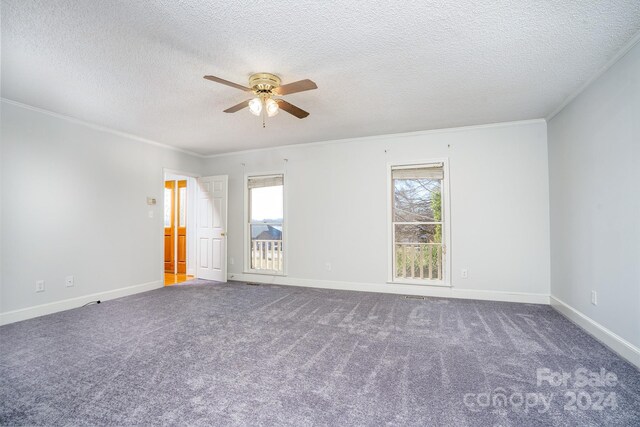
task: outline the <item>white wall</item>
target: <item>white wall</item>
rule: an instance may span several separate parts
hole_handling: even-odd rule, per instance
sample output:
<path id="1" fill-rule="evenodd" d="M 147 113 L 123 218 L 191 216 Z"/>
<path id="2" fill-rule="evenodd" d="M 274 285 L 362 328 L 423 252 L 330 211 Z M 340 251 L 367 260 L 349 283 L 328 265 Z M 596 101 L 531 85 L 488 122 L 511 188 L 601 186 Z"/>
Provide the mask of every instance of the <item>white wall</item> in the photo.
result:
<path id="1" fill-rule="evenodd" d="M 550 121 L 548 131 L 550 179 L 551 243 L 551 291 L 553 296 L 634 345 L 640 348 L 640 44 L 636 46 L 600 77 Z M 591 290 L 598 291 L 597 307 L 591 304 Z M 640 354 L 636 348 L 636 357 L 640 362 Z"/>
<path id="2" fill-rule="evenodd" d="M 330 282 L 367 284 L 363 288 L 374 290 L 400 289 L 399 285 L 387 285 L 387 163 L 416 161 L 449 157 L 452 230 L 452 240 L 449 253 L 452 258 L 452 284 L 454 288 L 477 291 L 476 297 L 486 291 L 549 295 L 549 227 L 546 122 L 535 121 L 356 139 L 347 141 L 304 145 L 212 157 L 206 162 L 205 171 L 208 175 L 229 174 L 229 199 L 228 252 L 234 263 L 229 265 L 229 274 L 238 276 L 243 270 L 243 174 L 279 171 L 285 168 L 283 158 L 289 159 L 286 165 L 288 247 L 287 254 L 289 282 L 326 284 Z M 460 272 L 465 267 L 469 272 L 469 279 L 460 279 Z M 324 268 L 325 262 L 331 262 L 331 272 Z"/>
<path id="3" fill-rule="evenodd" d="M 161 285 L 163 266 L 163 225 L 162 220 L 163 168 L 199 173 L 203 159 L 153 145 L 2 101 L 2 280 L 0 312 L 4 313 L 91 294 L 98 294 L 140 284 Z M 35 293 L 35 280 L 46 280 L 46 292 Z M 68 274 L 75 276 L 75 287 L 64 288 L 64 279 Z M 145 201 L 148 196 L 158 199 L 157 206 L 148 206 Z M 149 210 L 154 212 L 154 218 L 147 217 Z"/>

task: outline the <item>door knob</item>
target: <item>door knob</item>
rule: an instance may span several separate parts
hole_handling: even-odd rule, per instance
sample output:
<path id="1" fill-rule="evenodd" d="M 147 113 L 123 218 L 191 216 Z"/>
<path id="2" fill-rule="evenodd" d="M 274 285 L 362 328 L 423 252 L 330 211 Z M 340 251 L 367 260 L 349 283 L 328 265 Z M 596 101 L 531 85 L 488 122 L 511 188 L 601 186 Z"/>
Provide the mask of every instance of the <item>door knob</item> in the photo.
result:
<path id="1" fill-rule="evenodd" d="M 220 235 L 222 236 L 226 236 L 226 233 L 225 232 L 221 232 Z"/>

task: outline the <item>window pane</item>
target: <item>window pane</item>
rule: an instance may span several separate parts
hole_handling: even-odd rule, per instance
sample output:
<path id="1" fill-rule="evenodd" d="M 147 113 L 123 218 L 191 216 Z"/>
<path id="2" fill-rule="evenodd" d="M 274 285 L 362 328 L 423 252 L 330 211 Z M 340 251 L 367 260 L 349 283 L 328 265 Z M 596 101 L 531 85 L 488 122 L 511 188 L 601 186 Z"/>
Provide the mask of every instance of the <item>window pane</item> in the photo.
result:
<path id="1" fill-rule="evenodd" d="M 443 259 L 442 240 L 442 225 L 423 225 L 419 224 L 413 225 L 401 225 L 395 225 L 395 240 L 394 244 L 395 262 L 395 277 L 417 279 L 438 280 L 442 278 Z"/>
<path id="2" fill-rule="evenodd" d="M 283 185 L 255 188 L 250 189 L 250 222 L 268 222 L 281 223 L 283 220 Z"/>
<path id="3" fill-rule="evenodd" d="M 403 278 L 427 280 L 438 280 L 443 278 L 443 252 L 441 244 L 425 244 L 403 243 L 396 243 L 394 252 L 395 256 L 395 278 Z"/>
<path id="4" fill-rule="evenodd" d="M 395 243 L 442 243 L 442 225 L 438 224 L 427 224 L 429 225 L 421 224 L 395 224 Z"/>
<path id="5" fill-rule="evenodd" d="M 249 177 L 247 184 L 249 191 L 249 211 L 248 215 L 249 225 L 250 253 L 249 251 L 251 269 L 258 270 L 266 270 L 278 272 L 283 271 L 283 199 L 283 191 L 284 175 L 279 175 Z"/>
<path id="6" fill-rule="evenodd" d="M 180 187 L 179 190 L 179 227 L 185 227 L 186 225 L 186 187 Z"/>
<path id="7" fill-rule="evenodd" d="M 441 180 L 431 179 L 393 179 L 393 186 L 394 193 L 393 220 L 396 222 L 438 222 L 442 220 L 441 197 Z"/>
<path id="8" fill-rule="evenodd" d="M 171 218 L 172 196 L 172 189 L 165 188 L 164 193 L 164 227 L 166 228 L 171 227 Z"/>
<path id="9" fill-rule="evenodd" d="M 275 225 L 259 224 L 251 225 L 251 240 L 282 240 L 282 225 Z"/>
<path id="10" fill-rule="evenodd" d="M 276 225 L 258 224 L 256 225 L 250 225 L 251 243 L 251 268 L 258 270 L 265 270 L 282 271 L 283 267 L 283 260 L 282 225 Z"/>
<path id="11" fill-rule="evenodd" d="M 394 278 L 417 280 L 443 280 L 444 276 L 443 262 L 444 258 L 442 193 L 444 174 L 443 164 L 409 166 L 392 168 L 393 210 L 392 214 L 394 238 L 393 246 L 394 262 Z M 427 222 L 433 224 L 419 224 Z"/>

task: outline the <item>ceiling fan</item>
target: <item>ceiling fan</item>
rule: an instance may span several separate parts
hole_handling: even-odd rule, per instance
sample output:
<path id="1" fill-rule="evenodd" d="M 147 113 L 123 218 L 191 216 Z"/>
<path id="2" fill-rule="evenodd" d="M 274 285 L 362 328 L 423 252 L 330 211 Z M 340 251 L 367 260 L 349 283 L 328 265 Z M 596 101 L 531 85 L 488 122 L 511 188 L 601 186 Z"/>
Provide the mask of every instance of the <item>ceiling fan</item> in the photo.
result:
<path id="1" fill-rule="evenodd" d="M 309 113 L 290 103 L 278 97 L 285 95 L 296 93 L 309 90 L 317 89 L 317 85 L 312 81 L 308 79 L 302 80 L 287 84 L 281 86 L 281 79 L 276 75 L 269 73 L 257 73 L 250 76 L 248 87 L 231 82 L 215 76 L 204 76 L 205 79 L 239 89 L 246 92 L 252 92 L 255 96 L 223 111 L 226 113 L 234 113 L 247 107 L 252 114 L 259 116 L 262 114 L 264 128 L 265 124 L 265 116 L 272 117 L 276 115 L 280 109 L 285 111 L 300 119 L 307 117 Z"/>

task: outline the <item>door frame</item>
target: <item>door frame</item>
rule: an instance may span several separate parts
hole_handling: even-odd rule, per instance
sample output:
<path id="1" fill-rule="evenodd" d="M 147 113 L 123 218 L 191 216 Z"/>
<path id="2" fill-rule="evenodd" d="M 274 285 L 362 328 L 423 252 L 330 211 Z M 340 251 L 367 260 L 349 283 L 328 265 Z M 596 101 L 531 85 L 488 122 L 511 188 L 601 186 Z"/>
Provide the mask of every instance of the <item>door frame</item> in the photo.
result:
<path id="1" fill-rule="evenodd" d="M 451 287 L 452 274 L 451 267 L 452 252 L 451 245 L 451 220 L 450 197 L 449 157 L 443 157 L 441 158 L 434 158 L 417 160 L 388 162 L 386 166 L 387 208 L 387 233 L 388 274 L 387 283 L 392 284 L 408 284 L 422 286 L 445 287 Z M 444 182 L 442 186 L 444 215 L 443 220 L 445 226 L 443 235 L 445 250 L 445 259 L 443 264 L 444 276 L 442 282 L 424 280 L 394 279 L 394 250 L 393 217 L 393 198 L 392 167 L 417 165 L 443 163 Z"/>
<path id="2" fill-rule="evenodd" d="M 167 268 L 166 251 L 167 253 L 167 229 L 170 229 L 171 241 L 171 250 L 170 248 L 171 257 L 172 273 L 175 274 L 177 269 L 176 258 L 177 243 L 175 238 L 176 230 L 175 220 L 176 214 L 176 181 L 172 180 L 166 180 L 166 174 L 165 176 L 164 188 L 165 194 L 163 197 L 163 203 L 166 199 L 166 193 L 169 188 L 171 191 L 171 197 L 172 199 L 170 211 L 171 218 L 169 227 L 164 226 L 164 243 L 165 261 L 164 270 L 165 274 L 168 273 Z M 164 217 L 166 206 L 163 205 L 162 215 L 164 223 Z M 170 184 L 169 187 L 166 185 Z"/>
<path id="3" fill-rule="evenodd" d="M 161 280 L 163 284 L 165 275 L 164 268 L 164 223 L 163 219 L 164 211 L 164 186 L 165 178 L 167 174 L 179 175 L 191 178 L 197 180 L 201 175 L 197 173 L 163 167 L 162 170 L 162 193 L 161 202 L 156 204 L 160 206 L 159 221 L 159 225 L 162 229 L 163 236 L 161 249 L 162 257 L 162 267 Z M 189 248 L 187 243 L 187 276 L 189 273 L 189 265 L 188 261 L 190 253 Z M 196 211 L 194 218 L 197 219 L 197 203 L 193 203 Z M 194 278 L 196 272 L 197 266 L 194 266 Z M 188 223 L 193 227 L 196 225 Z M 188 192 L 186 197 L 189 197 Z M 187 229 L 187 234 L 190 232 Z"/>

